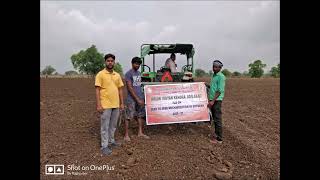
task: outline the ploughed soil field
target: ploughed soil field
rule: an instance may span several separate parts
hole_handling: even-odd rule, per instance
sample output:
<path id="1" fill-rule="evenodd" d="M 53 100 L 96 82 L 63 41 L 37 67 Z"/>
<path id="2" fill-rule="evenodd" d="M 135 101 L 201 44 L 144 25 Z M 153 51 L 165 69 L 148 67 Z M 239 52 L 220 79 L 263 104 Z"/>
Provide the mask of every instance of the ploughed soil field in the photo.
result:
<path id="1" fill-rule="evenodd" d="M 138 126 L 136 121 L 130 121 L 130 132 L 131 142 L 123 143 L 123 122 L 117 130 L 114 138 L 123 144 L 114 150 L 110 156 L 101 156 L 100 145 L 100 123 L 99 114 L 96 110 L 94 82 L 94 78 L 41 78 L 40 127 L 40 179 L 144 179 L 148 180 L 171 179 L 279 179 L 280 169 L 280 80 L 271 78 L 259 79 L 232 78 L 227 79 L 225 96 L 222 106 L 223 132 L 224 140 L 222 144 L 210 144 L 210 136 L 212 129 L 208 123 L 192 123 L 145 126 L 145 132 L 151 139 L 142 139 L 137 136 Z M 64 175 L 46 175 L 46 165 L 64 165 Z M 210 81 L 206 79 L 197 79 L 197 81 Z"/>

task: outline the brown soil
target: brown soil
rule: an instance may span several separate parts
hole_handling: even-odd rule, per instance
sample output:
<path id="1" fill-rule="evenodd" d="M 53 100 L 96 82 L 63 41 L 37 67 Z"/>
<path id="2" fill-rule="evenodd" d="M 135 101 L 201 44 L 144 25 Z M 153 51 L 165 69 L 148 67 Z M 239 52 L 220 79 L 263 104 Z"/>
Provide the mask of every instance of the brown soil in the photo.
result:
<path id="1" fill-rule="evenodd" d="M 41 179 L 182 179 L 279 179 L 280 169 L 280 130 L 279 126 L 280 114 L 280 79 L 227 79 L 225 99 L 222 105 L 223 115 L 223 127 L 224 143 L 213 145 L 208 141 L 211 130 L 208 124 L 194 124 L 190 123 L 182 124 L 145 126 L 145 131 L 151 138 L 150 140 L 140 139 L 136 136 L 137 132 L 137 123 L 132 120 L 130 129 L 132 141 L 114 150 L 112 156 L 101 156 L 100 147 L 100 124 L 99 115 L 95 109 L 95 99 L 94 80 L 90 78 L 76 78 L 72 79 L 62 78 L 41 79 L 41 115 L 40 124 L 41 128 L 40 135 L 40 165 Z M 108 165 L 111 170 L 71 171 L 73 172 L 88 173 L 84 175 L 67 175 L 68 165 L 82 166 L 99 166 Z M 65 175 L 45 175 L 45 164 L 65 164 Z M 116 140 L 123 140 L 123 129 L 119 128 L 116 132 Z"/>

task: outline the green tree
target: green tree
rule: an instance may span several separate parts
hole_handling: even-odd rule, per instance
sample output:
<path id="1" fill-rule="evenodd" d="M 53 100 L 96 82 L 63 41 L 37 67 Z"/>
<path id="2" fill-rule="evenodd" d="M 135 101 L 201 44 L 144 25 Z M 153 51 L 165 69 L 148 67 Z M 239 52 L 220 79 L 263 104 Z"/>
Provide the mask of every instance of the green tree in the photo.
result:
<path id="1" fill-rule="evenodd" d="M 232 73 L 227 69 L 223 69 L 221 72 L 227 77 L 231 76 Z"/>
<path id="2" fill-rule="evenodd" d="M 66 71 L 65 74 L 66 75 L 78 75 L 78 72 L 71 70 L 70 71 Z"/>
<path id="3" fill-rule="evenodd" d="M 262 77 L 272 77 L 271 73 L 269 72 L 265 72 L 267 73 L 264 73 Z"/>
<path id="4" fill-rule="evenodd" d="M 77 53 L 72 55 L 71 58 L 72 63 L 75 69 L 82 73 L 93 75 L 98 73 L 98 72 L 104 68 L 104 57 L 102 53 L 99 53 L 95 45 L 92 45 L 91 47 L 85 50 L 81 50 L 81 51 Z"/>
<path id="5" fill-rule="evenodd" d="M 246 77 L 250 75 L 249 74 L 248 71 L 245 71 L 241 74 Z"/>
<path id="6" fill-rule="evenodd" d="M 198 77 L 202 77 L 206 76 L 206 72 L 204 70 L 200 69 L 195 69 L 195 76 Z"/>
<path id="7" fill-rule="evenodd" d="M 123 75 L 123 70 L 121 65 L 118 61 L 117 63 L 115 63 L 113 70 L 120 74 L 122 77 Z"/>
<path id="8" fill-rule="evenodd" d="M 232 76 L 238 77 L 241 76 L 241 73 L 237 71 L 236 71 L 232 73 Z"/>
<path id="9" fill-rule="evenodd" d="M 263 64 L 261 60 L 257 60 L 255 61 L 254 62 L 249 64 L 249 75 L 252 77 L 260 78 L 264 73 L 263 67 L 264 69 L 266 66 L 266 64 Z"/>
<path id="10" fill-rule="evenodd" d="M 43 69 L 42 74 L 45 75 L 52 75 L 56 70 L 50 65 L 48 66 L 47 66 Z"/>
<path id="11" fill-rule="evenodd" d="M 280 78 L 280 62 L 276 67 L 272 67 L 270 72 L 272 77 L 278 78 L 279 76 Z"/>

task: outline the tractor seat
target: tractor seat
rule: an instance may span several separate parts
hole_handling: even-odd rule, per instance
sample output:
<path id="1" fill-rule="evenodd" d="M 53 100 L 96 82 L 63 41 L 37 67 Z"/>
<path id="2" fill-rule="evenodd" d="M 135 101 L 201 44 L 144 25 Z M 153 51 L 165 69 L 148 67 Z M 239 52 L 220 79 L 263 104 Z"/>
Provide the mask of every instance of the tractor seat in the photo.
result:
<path id="1" fill-rule="evenodd" d="M 163 73 L 167 71 L 171 72 L 170 68 L 166 67 L 167 66 L 163 66 L 160 68 L 161 69 L 156 72 L 162 72 Z"/>

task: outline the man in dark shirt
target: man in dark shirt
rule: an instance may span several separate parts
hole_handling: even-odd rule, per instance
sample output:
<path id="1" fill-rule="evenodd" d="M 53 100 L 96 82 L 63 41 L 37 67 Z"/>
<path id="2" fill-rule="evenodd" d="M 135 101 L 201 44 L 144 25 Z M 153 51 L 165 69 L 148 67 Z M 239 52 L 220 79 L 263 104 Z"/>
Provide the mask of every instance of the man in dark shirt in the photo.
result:
<path id="1" fill-rule="evenodd" d="M 132 64 L 132 69 L 129 70 L 125 75 L 125 79 L 127 87 L 128 93 L 128 95 L 126 101 L 126 111 L 127 117 L 125 123 L 125 133 L 124 140 L 126 141 L 130 141 L 129 132 L 128 134 L 129 120 L 135 119 L 135 116 L 138 120 L 139 128 L 138 133 L 138 137 L 143 137 L 141 138 L 149 139 L 149 136 L 145 135 L 143 132 L 143 122 L 146 116 L 145 109 L 144 95 L 142 91 L 141 84 L 141 73 L 137 70 L 140 68 L 140 64 L 142 63 L 141 59 L 138 57 L 134 57 L 131 62 Z"/>

